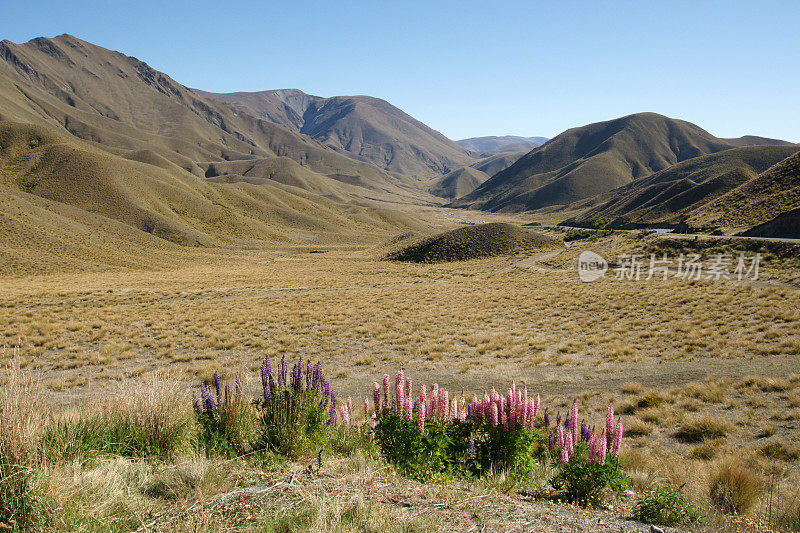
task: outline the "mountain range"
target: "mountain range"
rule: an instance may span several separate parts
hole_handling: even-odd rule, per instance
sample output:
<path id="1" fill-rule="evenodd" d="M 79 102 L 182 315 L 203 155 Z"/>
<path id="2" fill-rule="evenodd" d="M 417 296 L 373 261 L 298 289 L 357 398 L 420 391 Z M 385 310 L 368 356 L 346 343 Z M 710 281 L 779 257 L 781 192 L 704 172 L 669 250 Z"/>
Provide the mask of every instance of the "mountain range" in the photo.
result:
<path id="1" fill-rule="evenodd" d="M 694 124 L 646 112 L 568 130 L 552 139 L 506 136 L 451 140 L 385 101 L 367 96 L 316 97 L 295 89 L 221 94 L 190 89 L 139 60 L 65 34 L 54 38 L 37 38 L 23 44 L 0 41 L 0 262 L 11 269 L 40 264 L 83 265 L 89 256 L 93 265 L 137 264 L 144 248 L 170 254 L 173 247 L 258 246 L 262 243 L 304 243 L 359 240 L 423 228 L 423 224 L 405 214 L 405 206 L 436 205 L 511 212 L 569 207 L 572 225 L 620 227 L 675 226 L 736 231 L 772 223 L 765 231 L 782 231 L 794 223 L 780 217 L 800 207 L 796 157 L 799 146 L 783 141 L 750 136 L 737 139 L 719 139 Z"/>

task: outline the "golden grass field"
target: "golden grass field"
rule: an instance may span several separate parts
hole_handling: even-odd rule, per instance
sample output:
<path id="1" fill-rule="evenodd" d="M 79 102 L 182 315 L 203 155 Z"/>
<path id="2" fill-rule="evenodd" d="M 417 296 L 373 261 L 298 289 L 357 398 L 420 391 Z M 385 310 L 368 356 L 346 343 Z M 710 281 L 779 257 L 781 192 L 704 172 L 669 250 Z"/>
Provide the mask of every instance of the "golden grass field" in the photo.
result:
<path id="1" fill-rule="evenodd" d="M 686 491 L 702 502 L 708 469 L 731 454 L 749 457 L 764 468 L 778 468 L 794 484 L 800 477 L 800 297 L 800 289 L 783 270 L 788 263 L 778 261 L 765 266 L 758 282 L 658 280 L 603 280 L 589 284 L 580 282 L 573 260 L 581 249 L 617 251 L 639 245 L 633 238 L 617 235 L 597 241 L 574 242 L 568 249 L 531 256 L 504 257 L 439 264 L 394 263 L 381 260 L 390 245 L 287 247 L 221 253 L 187 252 L 184 265 L 149 271 L 129 270 L 0 278 L 0 342 L 19 348 L 21 367 L 37 376 L 51 408 L 68 411 L 81 401 L 128 388 L 154 376 L 178 380 L 178 394 L 189 405 L 190 389 L 219 370 L 227 379 L 239 374 L 253 380 L 264 357 L 322 360 L 338 392 L 363 402 L 373 381 L 402 367 L 419 383 L 439 383 L 454 391 L 477 392 L 515 380 L 543 398 L 552 411 L 565 411 L 575 397 L 591 420 L 602 420 L 605 404 L 614 400 L 628 427 L 627 456 L 635 488 L 644 488 L 655 478 L 688 483 Z M 445 226 L 454 222 L 430 214 L 432 223 Z"/>

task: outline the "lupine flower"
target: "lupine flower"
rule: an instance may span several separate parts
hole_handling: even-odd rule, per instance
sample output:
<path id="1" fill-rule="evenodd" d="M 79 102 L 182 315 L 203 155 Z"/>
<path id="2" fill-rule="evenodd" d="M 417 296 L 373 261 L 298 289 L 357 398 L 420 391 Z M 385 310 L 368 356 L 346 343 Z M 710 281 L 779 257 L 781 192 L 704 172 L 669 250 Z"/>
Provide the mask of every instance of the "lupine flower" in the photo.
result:
<path id="1" fill-rule="evenodd" d="M 550 451 L 552 451 L 554 447 L 554 437 L 552 433 L 549 435 L 548 446 Z"/>
<path id="2" fill-rule="evenodd" d="M 198 415 L 202 413 L 202 408 L 200 400 L 197 394 L 195 392 L 193 399 L 193 406 L 195 411 Z"/>
<path id="3" fill-rule="evenodd" d="M 216 399 L 217 403 L 220 403 L 221 397 L 221 380 L 220 375 L 218 371 L 215 371 L 214 376 L 213 376 L 216 395 Z"/>
<path id="4" fill-rule="evenodd" d="M 348 412 L 347 414 L 346 404 L 343 404 L 339 406 L 338 411 L 339 417 L 343 425 L 347 425 L 347 418 Z"/>
<path id="5" fill-rule="evenodd" d="M 556 426 L 560 426 L 561 424 L 561 417 L 560 413 L 561 412 L 557 413 L 556 424 Z"/>
<path id="6" fill-rule="evenodd" d="M 560 448 L 562 460 L 564 463 L 568 463 L 570 458 L 568 451 L 565 446 Z"/>
<path id="7" fill-rule="evenodd" d="M 468 451 L 470 452 L 474 452 L 475 450 L 475 441 L 473 436 L 471 434 L 468 441 Z"/>
<path id="8" fill-rule="evenodd" d="M 613 435 L 614 429 L 614 408 L 612 403 L 609 403 L 607 407 L 606 420 L 606 430 L 605 428 L 606 439 L 610 439 Z"/>
<path id="9" fill-rule="evenodd" d="M 384 400 L 383 405 L 387 407 L 389 406 L 389 396 L 390 378 L 388 374 L 384 374 L 383 380 L 383 384 Z"/>
<path id="10" fill-rule="evenodd" d="M 568 432 L 565 437 L 565 446 L 567 449 L 568 453 L 570 457 L 574 454 L 574 441 L 572 433 Z"/>
<path id="11" fill-rule="evenodd" d="M 419 402 L 421 405 L 425 405 L 427 412 L 427 389 L 424 383 L 423 385 L 420 385 Z M 426 415 L 427 417 L 427 413 L 426 411 Z"/>
<path id="12" fill-rule="evenodd" d="M 313 367 L 311 362 L 310 359 L 307 363 L 306 370 L 305 368 L 306 376 L 305 374 L 306 380 L 306 390 L 311 390 L 312 388 L 311 382 L 312 382 Z"/>
<path id="13" fill-rule="evenodd" d="M 380 396 L 380 388 L 377 382 L 373 382 L 373 396 L 374 408 L 376 416 L 380 416 L 381 411 Z"/>
<path id="14" fill-rule="evenodd" d="M 578 437 L 578 409 L 577 400 L 574 400 L 571 408 L 570 419 L 570 431 L 572 434 L 573 442 L 577 441 Z"/>
<path id="15" fill-rule="evenodd" d="M 430 419 L 434 419 L 438 409 L 439 395 L 439 387 L 437 383 L 433 383 L 431 390 L 431 398 L 430 407 L 431 409 L 429 415 Z"/>
<path id="16" fill-rule="evenodd" d="M 404 400 L 405 396 L 404 392 L 405 382 L 405 377 L 404 372 L 402 369 L 397 372 L 395 382 L 395 399 L 399 407 L 406 405 Z"/>
<path id="17" fill-rule="evenodd" d="M 496 428 L 498 425 L 498 418 L 499 416 L 497 403 L 492 402 L 490 408 L 490 423 L 493 428 Z"/>
<path id="18" fill-rule="evenodd" d="M 283 354 L 279 365 L 278 374 L 278 384 L 281 386 L 285 386 L 287 377 L 287 370 L 288 370 L 286 361 L 285 354 Z"/>
<path id="19" fill-rule="evenodd" d="M 538 416 L 538 414 L 540 406 L 540 397 L 538 393 L 534 401 L 533 416 L 534 418 Z"/>
<path id="20" fill-rule="evenodd" d="M 419 433 L 424 433 L 425 426 L 426 412 L 426 405 L 424 401 L 420 401 L 417 412 L 417 425 Z"/>
<path id="21" fill-rule="evenodd" d="M 330 411 L 328 425 L 332 425 L 336 424 L 337 420 L 336 400 L 336 396 L 335 391 L 330 391 L 330 399 L 331 397 L 330 406 Z"/>
<path id="22" fill-rule="evenodd" d="M 405 417 L 408 421 L 413 419 L 413 401 L 411 397 L 410 396 L 405 399 Z"/>
<path id="23" fill-rule="evenodd" d="M 265 402 L 269 397 L 269 383 L 268 379 L 269 373 L 269 361 L 267 357 L 262 363 L 261 368 L 261 376 L 262 386 Z"/>
<path id="24" fill-rule="evenodd" d="M 407 396 L 411 396 L 413 395 L 412 386 L 412 380 L 410 377 L 406 377 L 405 382 L 405 395 Z"/>
<path id="25" fill-rule="evenodd" d="M 605 465 L 606 461 L 607 449 L 606 438 L 600 438 L 598 444 L 597 463 L 601 465 Z"/>
<path id="26" fill-rule="evenodd" d="M 589 438 L 588 429 L 586 424 L 584 420 L 581 423 L 581 440 L 584 441 L 588 442 Z"/>
<path id="27" fill-rule="evenodd" d="M 365 419 L 369 418 L 368 417 L 369 407 L 369 400 L 366 396 L 364 402 L 364 411 Z"/>
<path id="28" fill-rule="evenodd" d="M 564 439 L 564 429 L 562 425 L 557 423 L 556 430 L 557 442 L 559 449 L 563 449 L 565 440 Z"/>
<path id="29" fill-rule="evenodd" d="M 449 394 L 446 388 L 439 391 L 439 407 L 438 405 L 439 416 L 442 421 L 447 421 L 448 417 L 449 401 Z"/>
<path id="30" fill-rule="evenodd" d="M 622 441 L 623 431 L 623 425 L 621 419 L 618 419 L 617 425 L 615 430 L 614 437 L 612 452 L 615 457 L 618 457 Z"/>
<path id="31" fill-rule="evenodd" d="M 546 408 L 543 417 L 544 415 L 544 419 L 545 429 L 549 428 L 550 422 L 549 408 Z M 538 395 L 537 398 L 538 400 Z"/>
<path id="32" fill-rule="evenodd" d="M 352 414 L 353 410 L 353 404 L 352 399 L 349 395 L 346 402 L 346 404 L 348 413 L 351 414 Z"/>
<path id="33" fill-rule="evenodd" d="M 458 417 L 461 422 L 465 422 L 467 417 L 466 399 L 462 396 L 460 400 L 459 399 Z"/>

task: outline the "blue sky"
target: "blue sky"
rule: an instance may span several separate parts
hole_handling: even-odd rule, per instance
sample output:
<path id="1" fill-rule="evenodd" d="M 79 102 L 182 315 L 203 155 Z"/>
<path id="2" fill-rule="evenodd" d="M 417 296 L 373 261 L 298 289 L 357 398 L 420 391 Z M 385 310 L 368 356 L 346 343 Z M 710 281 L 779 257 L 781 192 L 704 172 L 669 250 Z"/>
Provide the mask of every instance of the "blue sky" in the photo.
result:
<path id="1" fill-rule="evenodd" d="M 717 136 L 730 137 L 753 134 L 800 142 L 800 2 L 790 1 L 590 2 L 471 2 L 398 2 L 375 0 L 368 2 L 155 2 L 144 0 L 125 7 L 112 2 L 44 1 L 33 4 L 20 1 L 5 3 L 0 20 L 0 38 L 22 43 L 34 37 L 69 33 L 86 40 L 142 59 L 185 85 L 218 92 L 297 88 L 316 95 L 367 94 L 385 99 L 451 138 L 505 134 L 554 136 L 567 128 L 642 111 L 651 111 L 694 122 Z"/>

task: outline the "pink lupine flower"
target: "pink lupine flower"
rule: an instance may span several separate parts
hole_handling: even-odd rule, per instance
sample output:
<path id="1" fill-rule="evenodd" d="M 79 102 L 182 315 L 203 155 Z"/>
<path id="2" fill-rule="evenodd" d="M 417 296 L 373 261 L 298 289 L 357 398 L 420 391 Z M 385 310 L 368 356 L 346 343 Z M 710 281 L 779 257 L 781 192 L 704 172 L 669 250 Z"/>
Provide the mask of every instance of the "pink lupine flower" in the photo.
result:
<path id="1" fill-rule="evenodd" d="M 379 415 L 381 411 L 380 400 L 380 388 L 377 382 L 373 382 L 373 394 L 374 408 L 376 415 Z"/>
<path id="2" fill-rule="evenodd" d="M 614 437 L 612 452 L 615 457 L 618 457 L 620 449 L 622 443 L 623 429 L 623 425 L 621 419 L 618 419 L 617 425 L 615 430 Z"/>
<path id="3" fill-rule="evenodd" d="M 496 428 L 498 425 L 498 406 L 496 402 L 492 402 L 490 408 L 490 423 L 493 428 Z"/>
<path id="4" fill-rule="evenodd" d="M 405 397 L 409 397 L 413 395 L 412 388 L 412 378 L 406 376 L 405 381 Z"/>
<path id="5" fill-rule="evenodd" d="M 349 416 L 350 415 L 352 415 L 353 411 L 353 405 L 352 398 L 348 396 L 346 404 Z"/>
<path id="6" fill-rule="evenodd" d="M 402 369 L 397 372 L 396 376 L 395 385 L 395 398 L 398 412 L 401 411 L 405 403 L 404 399 L 405 399 L 404 389 L 405 383 L 405 377 L 404 372 Z"/>
<path id="7" fill-rule="evenodd" d="M 564 430 L 563 425 L 559 424 L 557 424 L 556 430 L 556 434 L 557 444 L 559 448 L 560 449 L 564 448 Z"/>
<path id="8" fill-rule="evenodd" d="M 365 419 L 368 418 L 369 406 L 369 399 L 367 398 L 365 398 L 364 403 L 364 411 Z"/>
<path id="9" fill-rule="evenodd" d="M 573 437 L 571 433 L 567 433 L 565 437 L 565 446 L 567 450 L 570 457 L 574 454 L 574 442 Z"/>
<path id="10" fill-rule="evenodd" d="M 346 426 L 350 426 L 349 413 L 347 407 L 345 403 L 341 403 L 339 407 L 339 412 L 341 420 L 341 423 Z"/>
<path id="11" fill-rule="evenodd" d="M 417 423 L 418 429 L 420 433 L 424 433 L 426 414 L 426 406 L 425 402 L 420 402 L 418 409 L 417 416 Z"/>
<path id="12" fill-rule="evenodd" d="M 434 419 L 437 412 L 439 399 L 439 387 L 437 383 L 432 384 L 431 394 L 430 411 L 429 415 L 430 419 Z"/>
<path id="13" fill-rule="evenodd" d="M 419 402 L 421 404 L 426 404 L 427 402 L 427 391 L 426 387 L 423 383 L 420 387 L 420 391 Z"/>
<path id="14" fill-rule="evenodd" d="M 607 407 L 606 420 L 606 427 L 605 431 L 607 440 L 613 436 L 614 430 L 614 408 L 612 403 L 609 403 Z"/>
<path id="15" fill-rule="evenodd" d="M 465 422 L 467 417 L 466 398 L 463 396 L 459 399 L 458 417 L 461 422 Z"/>
<path id="16" fill-rule="evenodd" d="M 482 399 L 480 411 L 483 418 L 488 418 L 490 415 L 489 410 L 491 401 L 489 396 L 485 391 Z"/>
<path id="17" fill-rule="evenodd" d="M 606 461 L 607 449 L 606 438 L 600 438 L 598 444 L 597 463 L 601 465 L 605 465 Z"/>
<path id="18" fill-rule="evenodd" d="M 405 417 L 408 421 L 413 419 L 413 401 L 411 397 L 410 396 L 405 399 Z"/>
<path id="19" fill-rule="evenodd" d="M 459 416 L 458 407 L 458 401 L 456 398 L 452 398 L 451 402 L 450 403 L 450 409 L 448 421 L 452 421 L 453 420 Z"/>
<path id="20" fill-rule="evenodd" d="M 577 400 L 574 400 L 571 408 L 570 415 L 570 432 L 572 436 L 573 441 L 577 441 L 578 431 L 578 411 Z"/>
<path id="21" fill-rule="evenodd" d="M 499 395 L 497 391 L 493 387 L 491 391 L 490 392 L 490 401 L 493 402 L 497 402 L 499 398 Z"/>
<path id="22" fill-rule="evenodd" d="M 390 378 L 388 374 L 384 374 L 383 381 L 383 393 L 384 399 L 383 405 L 387 407 L 389 406 L 389 396 Z"/>
<path id="23" fill-rule="evenodd" d="M 473 395 L 470 403 L 472 411 L 472 416 L 477 419 L 480 419 L 479 404 L 477 396 L 474 393 Z"/>
<path id="24" fill-rule="evenodd" d="M 449 394 L 446 388 L 439 391 L 439 406 L 438 406 L 440 421 L 448 421 L 449 399 Z"/>
<path id="25" fill-rule="evenodd" d="M 528 399 L 526 403 L 526 426 L 529 430 L 533 430 L 535 417 L 534 412 L 534 399 Z"/>
<path id="26" fill-rule="evenodd" d="M 533 416 L 534 418 L 538 416 L 538 414 L 540 407 L 540 397 L 538 393 L 534 401 Z"/>
<path id="27" fill-rule="evenodd" d="M 501 422 L 503 427 L 507 432 L 509 429 L 509 418 L 501 402 L 501 410 L 500 414 Z"/>
<path id="28" fill-rule="evenodd" d="M 570 458 L 568 451 L 565 447 L 563 447 L 559 450 L 561 451 L 561 456 L 562 460 L 564 463 L 568 463 Z"/>

